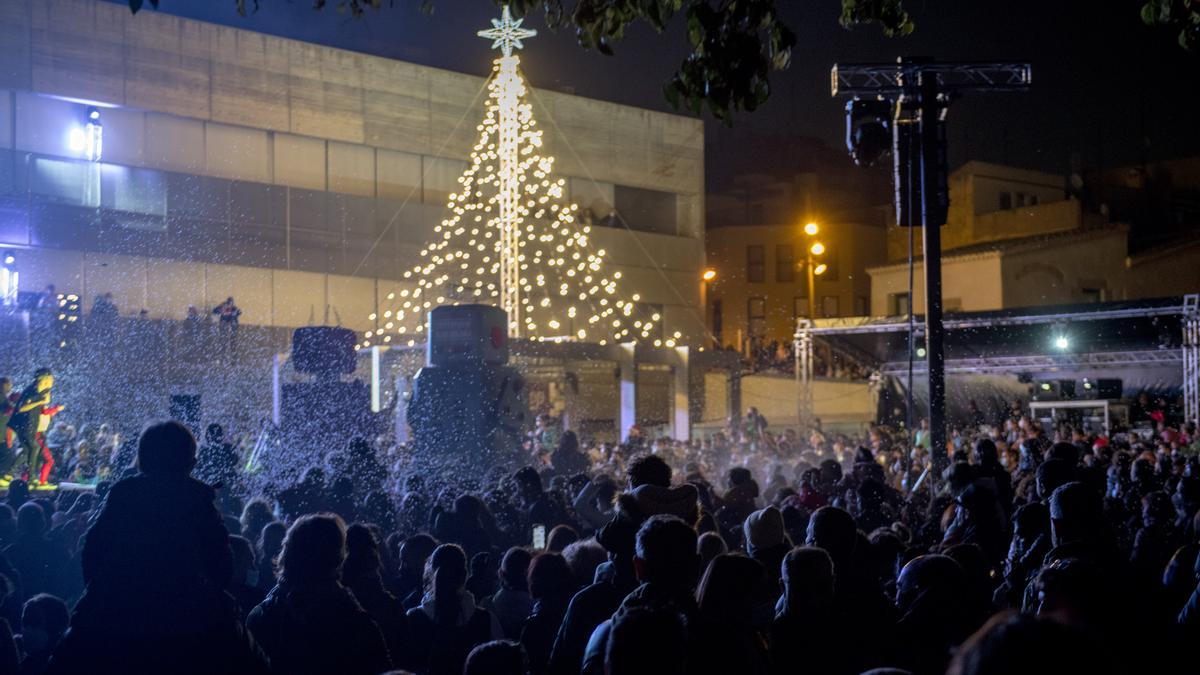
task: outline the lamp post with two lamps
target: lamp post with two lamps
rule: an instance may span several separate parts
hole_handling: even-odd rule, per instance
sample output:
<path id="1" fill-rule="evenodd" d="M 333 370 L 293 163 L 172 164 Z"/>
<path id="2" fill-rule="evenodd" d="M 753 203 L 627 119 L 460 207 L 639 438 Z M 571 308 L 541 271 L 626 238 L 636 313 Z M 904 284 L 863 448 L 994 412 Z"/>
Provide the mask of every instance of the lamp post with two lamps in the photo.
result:
<path id="1" fill-rule="evenodd" d="M 806 254 L 804 264 L 806 269 L 808 302 L 808 316 L 810 320 L 815 320 L 815 277 L 824 273 L 827 269 L 827 265 L 818 259 L 826 253 L 826 247 L 819 241 L 813 240 L 820 230 L 818 223 L 810 222 L 804 226 L 803 230 L 808 239 L 806 243 Z M 807 244 L 808 240 L 812 240 L 811 244 Z"/>

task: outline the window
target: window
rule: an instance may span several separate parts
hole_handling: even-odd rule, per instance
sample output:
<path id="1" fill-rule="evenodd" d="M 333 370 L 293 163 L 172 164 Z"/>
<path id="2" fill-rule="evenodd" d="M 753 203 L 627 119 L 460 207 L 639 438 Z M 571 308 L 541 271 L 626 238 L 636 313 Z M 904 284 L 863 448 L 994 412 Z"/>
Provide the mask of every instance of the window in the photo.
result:
<path id="1" fill-rule="evenodd" d="M 776 282 L 794 282 L 795 268 L 794 249 L 791 244 L 780 244 L 776 246 Z"/>
<path id="2" fill-rule="evenodd" d="M 1037 195 L 1030 194 L 1028 198 L 1028 206 L 1037 206 L 1039 203 L 1039 199 Z"/>
<path id="3" fill-rule="evenodd" d="M 677 235 L 676 195 L 672 193 L 617 185 L 614 189 L 614 207 L 629 228 L 640 231 L 671 235 Z M 614 226 L 621 227 L 619 222 Z"/>
<path id="4" fill-rule="evenodd" d="M 865 296 L 856 296 L 855 301 L 855 316 L 867 316 L 870 314 L 869 299 Z"/>
<path id="5" fill-rule="evenodd" d="M 753 283 L 762 283 L 765 279 L 765 253 L 764 246 L 760 245 L 751 245 L 747 247 L 747 268 L 746 277 L 748 282 Z"/>
<path id="6" fill-rule="evenodd" d="M 890 314 L 894 316 L 907 316 L 910 312 L 910 297 L 908 293 L 900 293 L 890 295 Z"/>
<path id="7" fill-rule="evenodd" d="M 1098 303 L 1104 301 L 1104 289 L 1092 287 L 1090 288 L 1082 288 L 1080 294 L 1082 303 Z"/>
<path id="8" fill-rule="evenodd" d="M 1026 206 L 1026 197 L 1025 193 L 1018 192 L 1016 195 L 1016 206 L 1019 208 Z"/>
<path id="9" fill-rule="evenodd" d="M 718 343 L 722 343 L 723 321 L 723 307 L 721 299 L 714 299 L 712 302 L 712 331 L 714 338 Z"/>
<path id="10" fill-rule="evenodd" d="M 831 318 L 840 316 L 839 305 L 839 297 L 827 295 L 822 297 L 821 304 L 821 312 L 822 318 Z"/>
<path id="11" fill-rule="evenodd" d="M 999 194 L 999 210 L 1007 210 L 1012 208 L 1013 204 L 1013 196 L 1011 192 L 1004 191 Z"/>
<path id="12" fill-rule="evenodd" d="M 167 215 L 167 175 L 157 171 L 107 164 L 101 166 L 101 207 L 133 213 L 155 215 Z"/>
<path id="13" fill-rule="evenodd" d="M 807 297 L 798 296 L 793 298 L 793 318 L 797 320 L 801 318 L 808 318 L 808 301 Z"/>
<path id="14" fill-rule="evenodd" d="M 759 297 L 750 297 L 747 303 L 747 331 L 750 337 L 761 337 L 765 335 L 766 331 L 766 303 L 765 298 Z"/>
<path id="15" fill-rule="evenodd" d="M 34 194 L 72 205 L 93 207 L 98 206 L 99 191 L 98 186 L 100 164 L 88 162 L 77 162 L 49 159 L 38 157 L 33 160 L 33 170 L 30 176 L 30 191 Z"/>

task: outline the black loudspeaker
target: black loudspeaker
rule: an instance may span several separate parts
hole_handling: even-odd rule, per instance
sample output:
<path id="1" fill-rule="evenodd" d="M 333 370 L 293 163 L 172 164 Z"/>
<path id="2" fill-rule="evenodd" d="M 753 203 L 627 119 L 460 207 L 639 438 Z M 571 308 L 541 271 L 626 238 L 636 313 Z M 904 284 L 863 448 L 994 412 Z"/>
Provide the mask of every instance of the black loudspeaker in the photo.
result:
<path id="1" fill-rule="evenodd" d="M 181 422 L 191 430 L 194 435 L 199 434 L 201 421 L 201 396 L 197 394 L 171 394 L 169 405 L 169 415 L 171 419 Z"/>
<path id="2" fill-rule="evenodd" d="M 1123 392 L 1123 381 L 1120 379 L 1098 379 L 1096 383 L 1097 397 L 1101 399 L 1118 399 L 1122 398 Z"/>
<path id="3" fill-rule="evenodd" d="M 507 329 L 507 314 L 499 308 L 482 305 L 447 305 L 435 308 L 430 312 L 428 321 L 427 364 L 433 366 L 449 366 L 481 363 L 495 365 L 502 365 L 508 362 L 509 349 Z"/>
<path id="4" fill-rule="evenodd" d="M 309 326 L 295 329 L 293 334 L 292 357 L 293 366 L 297 372 L 310 374 L 329 375 L 349 374 L 354 372 L 356 363 L 355 347 L 357 336 L 353 330 L 345 328 L 324 326 Z"/>

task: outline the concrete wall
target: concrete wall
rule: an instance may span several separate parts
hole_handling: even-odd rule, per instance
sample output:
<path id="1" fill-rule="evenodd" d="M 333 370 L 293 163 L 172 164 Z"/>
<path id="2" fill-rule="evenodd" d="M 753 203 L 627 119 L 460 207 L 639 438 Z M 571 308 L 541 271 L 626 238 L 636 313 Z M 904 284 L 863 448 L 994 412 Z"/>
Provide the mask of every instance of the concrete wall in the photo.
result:
<path id="1" fill-rule="evenodd" d="M 945 250 L 991 241 L 1029 236 L 1078 228 L 1082 222 L 1082 212 L 1078 203 L 1065 198 L 1062 178 L 1051 174 L 971 160 L 955 171 L 949 176 L 950 203 L 946 223 L 942 231 L 942 245 Z M 895 261 L 907 258 L 909 232 L 904 228 L 892 228 L 888 230 L 887 247 L 888 259 Z M 1003 191 L 1009 193 L 1014 200 L 1010 209 L 1000 209 L 1000 195 Z M 915 250 L 919 253 L 922 247 L 921 231 L 913 232 Z M 1026 204 L 1020 207 L 1015 199 L 1018 194 L 1025 195 Z M 1038 205 L 1031 205 L 1029 199 L 1036 196 Z"/>
<path id="2" fill-rule="evenodd" d="M 766 322 L 764 336 L 766 340 L 790 340 L 794 331 L 797 314 L 806 315 L 808 311 L 807 272 L 801 263 L 811 241 L 796 224 L 727 227 L 710 229 L 706 238 L 708 263 L 718 274 L 716 281 L 708 285 L 707 296 L 709 329 L 713 326 L 714 300 L 721 302 L 722 330 L 719 338 L 723 344 L 736 344 L 739 330 L 743 336 L 748 335 L 748 302 L 751 297 L 760 297 L 766 300 Z M 853 316 L 868 313 L 871 284 L 865 269 L 883 262 L 885 232 L 882 227 L 857 223 L 824 223 L 815 239 L 826 245 L 826 254 L 820 259 L 836 269 L 836 274 L 818 275 L 814 281 L 817 317 L 824 317 L 823 307 L 836 303 L 837 311 L 831 316 Z M 747 247 L 751 245 L 763 245 L 765 257 L 764 282 L 751 284 L 747 279 Z M 779 281 L 775 273 L 780 244 L 792 246 L 795 263 L 792 282 Z"/>
<path id="3" fill-rule="evenodd" d="M 1149 251 L 1131 258 L 1126 283 L 1128 298 L 1147 298 L 1183 295 L 1200 292 L 1200 239 L 1195 239 L 1188 243 L 1166 250 Z"/>
<path id="4" fill-rule="evenodd" d="M 1085 301 L 1084 289 L 1100 289 L 1103 300 L 1118 300 L 1130 297 L 1127 285 L 1125 263 L 1127 230 L 1122 227 L 1031 243 L 1013 248 L 943 258 L 943 295 L 946 311 L 979 311 L 1018 307 L 1077 303 Z M 895 295 L 907 293 L 907 265 L 895 264 L 869 270 L 872 281 L 872 313 L 877 316 L 890 315 L 895 312 Z M 922 263 L 918 260 L 914 276 L 914 312 L 924 312 L 924 279 Z"/>
<path id="5" fill-rule="evenodd" d="M 211 122 L 447 158 L 464 158 L 476 140 L 474 120 L 481 119 L 483 78 L 150 12 L 132 15 L 124 4 L 76 0 L 0 0 L 0 42 L 6 46 L 0 69 L 0 87 L 28 91 Z M 649 111 L 550 91 L 534 91 L 535 116 L 543 120 L 548 150 L 557 156 L 561 173 L 640 187 L 697 195 L 703 190 L 703 124 L 698 119 Z M 555 118 L 565 137 L 555 134 L 547 117 Z M 489 67 L 480 63 L 480 76 Z"/>
<path id="6" fill-rule="evenodd" d="M 76 157 L 67 140 L 89 104 L 103 105 L 106 163 L 392 200 L 400 216 L 392 226 L 401 232 L 392 246 L 399 268 L 406 267 L 437 220 L 474 144 L 486 97 L 485 79 L 151 12 L 132 15 L 124 4 L 74 0 L 0 0 L 0 41 L 7 57 L 0 62 L 0 147 L 38 155 Z M 595 227 L 593 240 L 605 247 L 643 302 L 663 305 L 666 329 L 701 341 L 703 312 L 696 279 L 703 264 L 704 199 L 703 124 L 698 119 L 649 111 L 548 91 L 532 90 L 531 100 L 557 174 L 569 178 L 569 197 L 612 206 L 615 185 L 662 191 L 674 197 L 676 220 L 670 236 Z M 362 252 L 341 241 L 348 264 L 325 275 L 297 271 L 304 261 L 263 256 L 262 268 L 239 276 L 247 323 L 290 324 L 314 312 L 319 323 L 326 305 L 336 307 L 344 325 L 360 325 L 382 305 L 361 306 L 355 281 L 337 280 L 318 298 L 316 279 L 354 273 Z M 76 274 L 87 293 L 112 291 L 124 307 L 144 307 L 167 316 L 182 304 L 177 292 L 153 298 L 158 288 L 187 288 L 221 265 L 171 262 L 144 274 Z M 44 265 L 44 270 L 22 268 L 27 289 L 35 278 L 57 278 L 58 271 L 72 269 L 82 252 L 21 256 Z M 374 286 L 383 269 L 367 269 L 362 283 Z M 148 273 L 162 280 L 147 286 Z M 491 64 L 479 63 L 480 76 Z"/>
<path id="7" fill-rule="evenodd" d="M 813 384 L 813 397 L 814 413 L 826 427 L 860 427 L 874 421 L 876 413 L 876 397 L 867 382 L 817 379 Z M 772 427 L 780 428 L 797 425 L 799 388 L 794 376 L 759 374 L 741 377 L 743 412 L 754 406 L 765 416 Z M 723 373 L 706 373 L 704 383 L 706 395 L 704 411 L 698 423 L 708 427 L 724 424 L 730 413 L 725 395 L 729 377 Z"/>
<path id="8" fill-rule="evenodd" d="M 1001 258 L 996 252 L 943 259 L 943 303 L 946 311 L 976 311 L 998 309 L 1004 306 L 1001 282 Z M 908 271 L 906 265 L 891 265 L 870 270 L 871 284 L 871 315 L 876 316 L 887 316 L 896 314 L 895 295 L 908 293 Z M 922 261 L 917 261 L 913 277 L 913 312 L 923 314 L 925 288 Z"/>
<path id="9" fill-rule="evenodd" d="M 1128 297 L 1125 285 L 1126 229 L 1118 228 L 1105 235 L 1063 246 L 1029 247 L 1005 256 L 1003 268 L 1003 307 L 1022 307 L 1044 305 L 1079 303 L 1084 301 L 1083 288 L 1100 289 L 1104 300 L 1120 300 Z"/>

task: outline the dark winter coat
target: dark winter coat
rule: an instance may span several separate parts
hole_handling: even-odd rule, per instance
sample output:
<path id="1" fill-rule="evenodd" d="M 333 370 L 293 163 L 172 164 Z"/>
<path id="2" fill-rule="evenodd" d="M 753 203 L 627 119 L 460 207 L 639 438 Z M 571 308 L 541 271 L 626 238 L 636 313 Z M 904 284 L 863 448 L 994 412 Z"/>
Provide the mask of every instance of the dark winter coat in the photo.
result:
<path id="1" fill-rule="evenodd" d="M 345 675 L 376 675 L 391 668 L 391 661 L 382 635 L 378 627 L 349 591 L 335 580 L 318 586 L 295 588 L 277 585 L 262 603 L 250 613 L 247 624 L 255 638 L 270 658 L 272 673 L 291 675 L 338 673 Z"/>
<path id="2" fill-rule="evenodd" d="M 72 616 L 71 626 L 51 661 L 51 673 L 103 672 L 248 673 L 265 672 L 265 662 L 244 629 L 234 601 L 224 590 L 232 576 L 232 556 L 222 519 L 213 502 L 213 489 L 186 475 L 166 476 L 141 474 L 115 483 L 83 539 L 81 559 L 85 591 Z"/>

